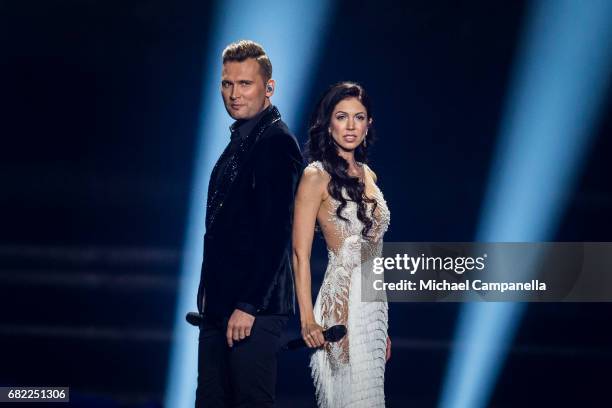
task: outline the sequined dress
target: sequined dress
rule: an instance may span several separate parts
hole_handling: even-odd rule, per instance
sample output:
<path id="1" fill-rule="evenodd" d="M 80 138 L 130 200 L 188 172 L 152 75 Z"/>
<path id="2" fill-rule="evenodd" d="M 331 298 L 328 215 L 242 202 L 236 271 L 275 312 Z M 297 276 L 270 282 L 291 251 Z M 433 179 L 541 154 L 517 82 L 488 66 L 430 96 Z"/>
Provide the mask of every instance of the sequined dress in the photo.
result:
<path id="1" fill-rule="evenodd" d="M 341 214 L 350 221 L 343 221 L 335 214 L 340 202 L 330 197 L 321 204 L 325 207 L 319 213 L 318 220 L 328 248 L 328 266 L 314 306 L 314 317 L 324 329 L 341 323 L 347 327 L 347 335 L 338 343 L 329 343 L 323 348 L 315 351 L 311 356 L 310 365 L 319 408 L 368 408 L 385 406 L 384 387 L 384 378 L 386 359 L 386 345 L 388 322 L 387 301 L 361 302 L 361 263 L 382 253 L 382 238 L 389 225 L 390 214 L 382 193 L 374 182 L 366 165 L 359 164 L 366 168 L 366 195 L 376 200 L 377 205 L 373 213 L 374 204 L 367 204 L 367 213 L 374 221 L 367 240 L 361 234 L 363 224 L 357 219 L 357 206 L 355 202 L 348 201 Z M 325 173 L 321 162 L 313 162 L 309 166 Z"/>

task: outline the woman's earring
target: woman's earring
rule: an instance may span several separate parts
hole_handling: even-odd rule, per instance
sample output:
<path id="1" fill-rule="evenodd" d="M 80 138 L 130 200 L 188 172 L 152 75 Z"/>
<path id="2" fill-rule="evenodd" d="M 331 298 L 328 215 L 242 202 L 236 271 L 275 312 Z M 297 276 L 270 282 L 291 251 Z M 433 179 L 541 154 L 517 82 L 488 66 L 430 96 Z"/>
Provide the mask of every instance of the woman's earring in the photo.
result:
<path id="1" fill-rule="evenodd" d="M 365 147 L 367 147 L 367 137 L 368 131 L 366 130 L 364 138 L 363 145 Z"/>

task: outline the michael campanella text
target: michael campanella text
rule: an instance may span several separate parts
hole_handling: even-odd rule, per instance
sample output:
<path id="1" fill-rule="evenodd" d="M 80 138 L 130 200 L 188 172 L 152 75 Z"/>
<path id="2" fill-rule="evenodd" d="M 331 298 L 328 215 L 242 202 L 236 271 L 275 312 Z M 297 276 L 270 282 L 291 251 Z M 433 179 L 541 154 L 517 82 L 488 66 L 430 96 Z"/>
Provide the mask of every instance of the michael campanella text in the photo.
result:
<path id="1" fill-rule="evenodd" d="M 471 290 L 480 291 L 497 291 L 502 293 L 508 291 L 546 291 L 546 284 L 537 280 L 532 280 L 528 282 L 484 282 L 481 280 L 467 280 L 460 282 L 450 282 L 446 280 L 437 280 L 433 279 L 427 280 L 420 280 L 417 286 L 416 282 L 403 279 L 398 282 L 385 282 L 382 280 L 375 280 L 373 283 L 374 290 L 381 291 L 467 291 Z"/>

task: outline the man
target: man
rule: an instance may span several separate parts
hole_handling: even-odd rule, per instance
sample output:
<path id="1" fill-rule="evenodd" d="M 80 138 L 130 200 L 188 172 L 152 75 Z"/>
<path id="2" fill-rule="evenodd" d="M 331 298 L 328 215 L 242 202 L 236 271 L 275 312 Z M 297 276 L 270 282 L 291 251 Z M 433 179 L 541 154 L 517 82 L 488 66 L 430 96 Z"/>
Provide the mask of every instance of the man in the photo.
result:
<path id="1" fill-rule="evenodd" d="M 261 46 L 251 41 L 240 41 L 227 46 L 223 53 L 221 91 L 226 110 L 236 122 L 232 125 L 230 142 L 214 167 L 209 184 L 202 272 L 198 294 L 198 309 L 205 315 L 200 330 L 196 407 L 274 407 L 277 363 L 276 355 L 280 347 L 281 332 L 294 308 L 294 288 L 289 254 L 294 197 L 302 165 L 302 159 L 297 142 L 281 119 L 277 109 L 269 101 L 274 92 L 275 82 L 272 78 L 272 64 Z"/>

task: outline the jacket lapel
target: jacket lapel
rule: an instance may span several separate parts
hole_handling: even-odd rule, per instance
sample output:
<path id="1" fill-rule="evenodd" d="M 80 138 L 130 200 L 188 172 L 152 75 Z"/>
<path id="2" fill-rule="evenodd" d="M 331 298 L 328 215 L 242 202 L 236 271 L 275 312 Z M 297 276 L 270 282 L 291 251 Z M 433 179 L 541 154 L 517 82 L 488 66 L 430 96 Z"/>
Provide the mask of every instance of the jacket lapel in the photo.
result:
<path id="1" fill-rule="evenodd" d="M 229 157 L 229 161 L 221 180 L 216 190 L 211 191 L 211 182 L 209 186 L 206 217 L 206 229 L 209 231 L 214 224 L 240 172 L 242 167 L 249 156 L 256 142 L 269 126 L 279 121 L 281 117 L 279 112 L 275 106 L 272 106 L 268 112 L 261 118 L 255 127 L 248 136 L 243 138 L 234 153 Z M 229 145 L 222 154 L 211 174 L 211 181 L 216 177 L 218 163 L 229 154 Z"/>

